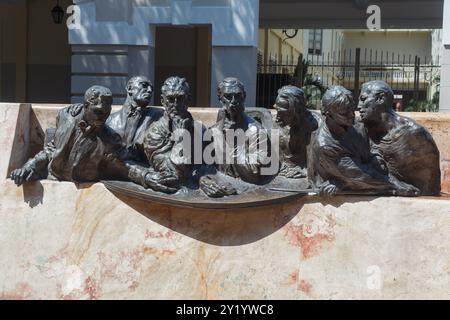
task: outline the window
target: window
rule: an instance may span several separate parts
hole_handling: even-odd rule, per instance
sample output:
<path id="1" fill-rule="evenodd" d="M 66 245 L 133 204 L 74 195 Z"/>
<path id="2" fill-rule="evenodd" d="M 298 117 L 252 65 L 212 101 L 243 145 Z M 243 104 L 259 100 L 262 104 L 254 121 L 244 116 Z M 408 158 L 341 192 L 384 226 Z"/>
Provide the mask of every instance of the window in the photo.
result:
<path id="1" fill-rule="evenodd" d="M 264 58 L 262 50 L 258 49 L 257 57 L 258 65 L 258 73 L 262 73 L 263 72 L 264 62 Z"/>
<path id="2" fill-rule="evenodd" d="M 322 46 L 323 30 L 321 29 L 311 29 L 313 30 L 309 30 L 309 35 L 308 54 L 322 55 Z"/>

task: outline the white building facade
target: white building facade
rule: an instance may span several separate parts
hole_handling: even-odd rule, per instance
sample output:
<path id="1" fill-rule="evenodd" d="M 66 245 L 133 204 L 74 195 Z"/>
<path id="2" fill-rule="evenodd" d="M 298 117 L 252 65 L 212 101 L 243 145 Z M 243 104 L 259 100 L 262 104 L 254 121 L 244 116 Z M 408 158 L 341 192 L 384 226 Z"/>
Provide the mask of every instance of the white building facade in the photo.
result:
<path id="1" fill-rule="evenodd" d="M 404 0 L 219 0 L 61 0 L 60 4 L 66 9 L 73 3 L 80 9 L 80 23 L 78 28 L 67 30 L 65 25 L 54 25 L 51 21 L 50 11 L 57 1 L 51 0 L 0 0 L 0 100 L 15 102 L 51 102 L 60 103 L 80 101 L 86 88 L 95 83 L 110 87 L 113 92 L 116 105 L 125 100 L 125 85 L 128 78 L 137 75 L 147 75 L 155 85 L 155 105 L 159 104 L 158 91 L 165 77 L 172 75 L 186 76 L 192 87 L 193 101 L 192 106 L 218 106 L 217 85 L 226 76 L 236 76 L 244 82 L 247 92 L 247 107 L 255 106 L 257 75 L 259 29 L 326 29 L 331 30 L 354 29 L 365 29 L 368 17 L 367 8 L 370 4 L 380 6 L 381 29 L 443 29 L 442 44 L 433 46 L 432 53 L 440 52 L 442 68 L 441 81 L 441 111 L 450 111 L 450 73 L 450 0 L 418 0 L 413 2 Z M 320 36 L 334 47 L 344 46 L 337 30 L 333 35 L 325 32 Z M 298 48 L 286 48 L 282 42 L 280 52 L 292 51 L 288 53 L 296 59 Z M 302 43 L 305 49 L 310 43 Z"/>
<path id="2" fill-rule="evenodd" d="M 69 32 L 69 41 L 73 51 L 72 62 L 72 76 L 71 93 L 73 102 L 80 100 L 85 89 L 94 83 L 109 86 L 118 100 L 123 100 L 124 88 L 128 78 L 135 75 L 146 75 L 157 87 L 162 84 L 155 81 L 155 63 L 157 44 L 156 33 L 157 27 L 189 27 L 207 25 L 211 27 L 210 48 L 210 62 L 206 53 L 204 60 L 197 56 L 198 64 L 210 65 L 210 83 L 205 85 L 200 89 L 209 91 L 209 105 L 214 106 L 218 105 L 217 92 L 217 84 L 224 78 L 230 76 L 238 77 L 246 86 L 248 98 L 247 102 L 249 106 L 255 105 L 257 63 L 259 0 L 136 0 L 132 1 L 114 0 L 75 0 L 80 9 L 80 29 L 74 29 Z M 182 59 L 183 52 L 190 43 L 184 44 L 180 38 L 180 45 L 174 47 L 172 51 L 176 50 L 173 60 Z"/>

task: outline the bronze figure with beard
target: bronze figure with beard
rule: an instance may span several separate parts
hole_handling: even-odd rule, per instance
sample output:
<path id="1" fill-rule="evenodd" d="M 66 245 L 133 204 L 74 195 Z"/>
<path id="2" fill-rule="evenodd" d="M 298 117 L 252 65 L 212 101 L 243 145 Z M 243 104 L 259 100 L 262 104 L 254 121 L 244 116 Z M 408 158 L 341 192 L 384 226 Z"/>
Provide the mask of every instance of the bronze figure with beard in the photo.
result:
<path id="1" fill-rule="evenodd" d="M 193 179 L 194 159 L 195 146 L 194 145 L 194 139 L 202 139 L 202 125 L 195 126 L 193 117 L 188 110 L 188 106 L 190 101 L 190 89 L 186 79 L 178 77 L 170 77 L 164 83 L 162 87 L 161 101 L 164 108 L 164 113 L 158 120 L 152 123 L 146 133 L 144 140 L 144 151 L 146 155 L 148 163 L 153 171 L 153 178 L 169 188 L 171 192 L 175 192 L 183 186 L 191 184 Z"/>
<path id="2" fill-rule="evenodd" d="M 397 185 L 408 184 L 420 189 L 420 195 L 433 196 L 440 195 L 440 153 L 431 135 L 425 128 L 409 118 L 400 115 L 392 109 L 394 97 L 393 91 L 385 81 L 371 81 L 363 85 L 359 99 L 360 119 L 366 129 L 370 139 L 371 149 L 379 161 L 389 172 Z"/>
<path id="3" fill-rule="evenodd" d="M 280 130 L 280 154 L 281 166 L 279 175 L 284 177 L 297 179 L 307 177 L 307 147 L 310 143 L 311 133 L 318 128 L 318 117 L 308 110 L 306 106 L 304 93 L 299 87 L 289 85 L 283 87 L 278 91 L 278 95 L 274 107 L 277 111 L 274 128 Z"/>
<path id="4" fill-rule="evenodd" d="M 246 139 L 242 146 L 236 145 L 234 141 L 225 142 L 234 144 L 231 155 L 224 154 L 224 160 L 228 155 L 233 163 L 218 164 L 218 170 L 232 177 L 239 178 L 246 182 L 256 184 L 263 184 L 269 182 L 272 176 L 262 174 L 261 169 L 267 165 L 262 163 L 260 160 L 268 156 L 264 152 L 269 152 L 270 144 L 267 134 L 260 123 L 245 113 L 245 105 L 246 93 L 243 85 L 238 79 L 230 77 L 223 80 L 218 87 L 218 94 L 222 109 L 220 110 L 224 115 L 211 129 L 216 129 L 226 137 L 226 131 L 231 130 L 234 132 L 241 130 L 246 133 Z M 227 148 L 223 147 L 222 152 L 226 152 Z M 252 154 L 253 151 L 258 154 Z M 265 146 L 266 148 L 260 147 Z"/>
<path id="5" fill-rule="evenodd" d="M 221 178 L 221 174 L 234 178 L 236 178 L 248 183 L 260 185 L 270 182 L 273 178 L 275 174 L 263 174 L 263 169 L 267 164 L 262 163 L 261 159 L 266 159 L 268 151 L 270 153 L 270 140 L 268 137 L 267 132 L 260 123 L 245 113 L 245 104 L 246 94 L 243 83 L 236 78 L 230 77 L 225 79 L 218 85 L 218 97 L 222 107 L 219 111 L 218 122 L 208 129 L 222 137 L 222 142 L 213 139 L 215 147 L 214 151 L 216 155 L 221 154 L 219 158 L 223 160 L 214 167 L 220 174 L 212 175 L 205 175 L 200 178 L 200 188 L 210 197 L 221 197 L 238 193 L 231 183 L 226 182 L 225 179 Z M 244 133 L 245 137 L 240 142 L 238 138 L 227 139 L 228 133 L 235 134 L 239 134 L 239 132 Z"/>

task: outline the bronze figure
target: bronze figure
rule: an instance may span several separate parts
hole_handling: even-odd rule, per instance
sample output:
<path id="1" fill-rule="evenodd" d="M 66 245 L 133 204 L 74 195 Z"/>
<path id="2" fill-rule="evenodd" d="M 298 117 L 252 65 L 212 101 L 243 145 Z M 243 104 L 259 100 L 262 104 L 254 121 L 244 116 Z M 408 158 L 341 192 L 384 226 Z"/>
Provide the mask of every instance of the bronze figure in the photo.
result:
<path id="1" fill-rule="evenodd" d="M 242 83 L 236 78 L 229 77 L 223 80 L 218 87 L 218 96 L 222 107 L 221 111 L 224 116 L 214 125 L 209 129 L 216 130 L 222 133 L 226 139 L 227 129 L 234 133 L 241 132 L 246 133 L 245 141 L 240 144 L 233 141 L 225 141 L 233 145 L 232 150 L 232 154 L 224 154 L 223 159 L 231 156 L 231 161 L 220 164 L 217 167 L 220 172 L 235 178 L 239 178 L 246 182 L 257 184 L 263 184 L 268 182 L 273 176 L 261 174 L 261 169 L 266 166 L 261 160 L 268 156 L 265 151 L 270 152 L 270 142 L 267 133 L 259 122 L 249 116 L 245 112 L 245 106 L 246 92 Z M 225 145 L 221 152 L 226 152 Z"/>
<path id="2" fill-rule="evenodd" d="M 153 93 L 153 85 L 146 77 L 142 76 L 132 77 L 128 82 L 126 88 L 127 96 L 126 101 L 121 110 L 112 114 L 107 121 L 108 125 L 121 136 L 123 145 L 127 148 L 135 160 L 140 161 L 145 161 L 145 154 L 143 148 L 143 142 L 146 132 L 152 123 L 160 118 L 163 114 L 163 110 L 153 107 L 149 107 Z"/>
<path id="3" fill-rule="evenodd" d="M 25 182 L 47 178 L 49 174 L 60 181 L 91 182 L 97 181 L 115 171 L 112 167 L 118 162 L 112 160 L 120 157 L 123 153 L 120 136 L 104 123 L 111 113 L 112 95 L 109 89 L 99 86 L 93 86 L 86 91 L 84 104 L 72 105 L 61 110 L 58 114 L 54 138 L 45 145 L 44 149 L 31 159 L 20 169 L 14 170 L 11 174 L 11 178 L 18 186 Z M 123 178 L 128 178 L 127 173 Z"/>
<path id="4" fill-rule="evenodd" d="M 359 100 L 360 120 L 364 125 L 370 138 L 371 150 L 375 154 L 381 165 L 387 169 L 397 185 L 408 184 L 420 189 L 420 194 L 425 196 L 440 195 L 440 154 L 431 134 L 422 126 L 411 119 L 400 115 L 393 110 L 394 93 L 388 84 L 383 81 L 371 81 L 363 85 Z"/>
<path id="5" fill-rule="evenodd" d="M 393 194 L 409 196 L 416 195 L 417 189 L 408 185 L 397 186 L 391 183 L 387 172 L 380 166 L 375 157 L 370 152 L 369 142 L 363 131 L 362 126 L 358 124 L 354 125 L 355 113 L 355 105 L 352 93 L 341 86 L 335 86 L 328 89 L 323 97 L 321 110 L 323 117 L 318 130 L 314 133 L 308 154 L 308 170 L 309 178 L 314 187 L 320 190 L 320 194 L 328 196 L 334 195 L 340 191 L 354 190 L 375 191 L 382 193 L 393 189 Z"/>
<path id="6" fill-rule="evenodd" d="M 236 78 L 230 77 L 224 79 L 218 86 L 218 97 L 222 107 L 219 113 L 217 123 L 208 129 L 218 134 L 222 137 L 222 141 L 212 140 L 215 144 L 214 154 L 222 160 L 214 166 L 220 174 L 213 175 L 205 175 L 200 178 L 200 187 L 208 196 L 216 198 L 236 194 L 236 189 L 233 185 L 221 178 L 221 174 L 253 184 L 264 184 L 270 182 L 274 175 L 266 175 L 262 174 L 262 168 L 266 166 L 261 160 L 266 158 L 267 154 L 270 150 L 270 139 L 260 123 L 245 113 L 245 104 L 246 94 L 243 83 Z"/>
<path id="7" fill-rule="evenodd" d="M 105 178 L 114 178 L 120 180 L 130 180 L 144 185 L 153 183 L 147 175 L 147 170 L 132 161 L 127 161 L 127 152 L 122 146 L 120 136 L 109 127 L 105 123 L 111 111 L 112 95 L 110 90 L 101 86 L 93 86 L 86 91 L 84 103 L 66 107 L 57 114 L 56 129 L 53 139 L 45 145 L 44 149 L 31 159 L 20 169 L 14 170 L 10 176 L 18 186 L 27 181 L 43 179 L 50 175 L 58 180 L 80 182 L 95 182 Z"/>
<path id="8" fill-rule="evenodd" d="M 163 185 L 169 187 L 172 192 L 178 191 L 181 187 L 192 183 L 193 178 L 194 158 L 194 139 L 202 139 L 201 125 L 195 127 L 193 118 L 188 110 L 188 106 L 190 101 L 190 89 L 186 79 L 177 77 L 170 77 L 164 83 L 162 87 L 161 103 L 164 107 L 164 115 L 151 124 L 146 132 L 143 143 L 145 152 L 149 166 L 154 170 L 154 179 L 158 181 Z"/>
<path id="9" fill-rule="evenodd" d="M 130 79 L 126 87 L 127 99 L 121 110 L 111 115 L 112 95 L 110 90 L 101 86 L 93 86 L 86 91 L 84 103 L 69 106 L 59 111 L 54 135 L 38 154 L 10 174 L 10 178 L 17 184 L 49 177 L 64 181 L 83 182 L 103 181 L 110 190 L 144 199 L 185 206 L 192 202 L 198 203 L 192 206 L 217 208 L 250 207 L 318 193 L 324 196 L 340 194 L 396 195 L 401 196 L 440 195 L 439 151 L 429 132 L 413 120 L 399 115 L 392 109 L 393 91 L 384 81 L 372 81 L 363 85 L 359 101 L 360 119 L 355 122 L 356 105 L 352 93 L 343 87 L 335 86 L 328 89 L 322 99 L 321 116 L 306 109 L 305 92 L 294 86 L 285 86 L 280 89 L 274 106 L 277 112 L 274 122 L 270 111 L 258 108 L 245 109 L 246 92 L 241 81 L 232 77 L 224 79 L 218 86 L 218 97 L 221 104 L 216 123 L 208 129 L 194 120 L 188 109 L 190 101 L 190 88 L 185 78 L 171 77 L 163 83 L 161 99 L 163 109 L 149 106 L 153 92 L 153 86 L 147 78 L 140 76 Z"/>
<path id="10" fill-rule="evenodd" d="M 104 124 L 111 111 L 112 95 L 109 89 L 95 85 L 86 91 L 84 104 L 72 105 L 61 110 L 58 114 L 56 123 L 57 127 L 54 138 L 45 146 L 44 150 L 31 159 L 20 169 L 15 170 L 11 173 L 11 177 L 18 186 L 26 181 L 45 179 L 49 173 L 59 180 L 83 182 L 98 180 L 100 175 L 99 168 L 103 168 L 103 164 L 107 163 L 105 154 L 112 154 L 121 148 L 121 138 Z"/>
<path id="11" fill-rule="evenodd" d="M 274 128 L 280 129 L 280 154 L 281 166 L 279 175 L 289 178 L 307 178 L 307 146 L 310 142 L 312 132 L 318 128 L 318 121 L 315 115 L 306 108 L 306 103 L 303 90 L 295 86 L 288 85 L 281 88 L 278 93 L 274 107 L 277 111 Z"/>

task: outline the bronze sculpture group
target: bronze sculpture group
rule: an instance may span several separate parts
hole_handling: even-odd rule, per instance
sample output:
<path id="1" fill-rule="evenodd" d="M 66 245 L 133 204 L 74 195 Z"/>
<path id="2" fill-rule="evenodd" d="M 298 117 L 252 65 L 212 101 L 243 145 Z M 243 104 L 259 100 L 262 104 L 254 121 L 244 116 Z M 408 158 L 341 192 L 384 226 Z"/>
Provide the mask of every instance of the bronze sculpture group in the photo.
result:
<path id="1" fill-rule="evenodd" d="M 127 99 L 121 110 L 111 115 L 112 95 L 109 89 L 101 86 L 93 86 L 86 91 L 84 103 L 69 106 L 58 112 L 55 135 L 44 149 L 20 168 L 11 172 L 11 178 L 18 186 L 25 182 L 52 177 L 58 180 L 81 182 L 94 182 L 102 180 L 119 180 L 137 184 L 156 192 L 174 194 L 185 188 L 197 189 L 210 198 L 231 197 L 243 191 L 237 187 L 241 181 L 254 186 L 267 186 L 277 177 L 290 180 L 303 179 L 321 195 L 329 196 L 352 191 L 407 196 L 440 195 L 440 174 L 439 151 L 429 132 L 414 121 L 398 114 L 392 108 L 394 96 L 390 87 L 383 81 L 372 81 L 363 85 L 358 104 L 349 90 L 339 86 L 330 87 L 323 96 L 321 114 L 307 110 L 304 92 L 295 86 L 286 86 L 280 89 L 274 107 L 277 113 L 274 121 L 267 121 L 268 110 L 259 110 L 266 120 L 251 116 L 245 109 L 246 92 L 242 83 L 237 78 L 226 78 L 218 85 L 218 96 L 221 106 L 216 124 L 208 128 L 195 121 L 189 111 L 190 89 L 185 78 L 173 77 L 166 80 L 162 87 L 161 103 L 164 108 L 150 107 L 154 87 L 147 78 L 141 76 L 130 79 L 126 87 Z M 275 155 L 277 172 L 264 173 L 268 166 L 267 154 Z M 203 155 L 208 150 L 214 159 L 223 159 L 214 163 L 196 158 L 199 152 Z M 241 141 L 238 135 L 226 138 L 229 132 L 246 132 Z M 204 137 L 209 130 L 212 147 L 206 146 Z M 354 114 L 358 108 L 360 113 L 359 119 Z M 274 131 L 278 141 L 274 144 Z"/>

